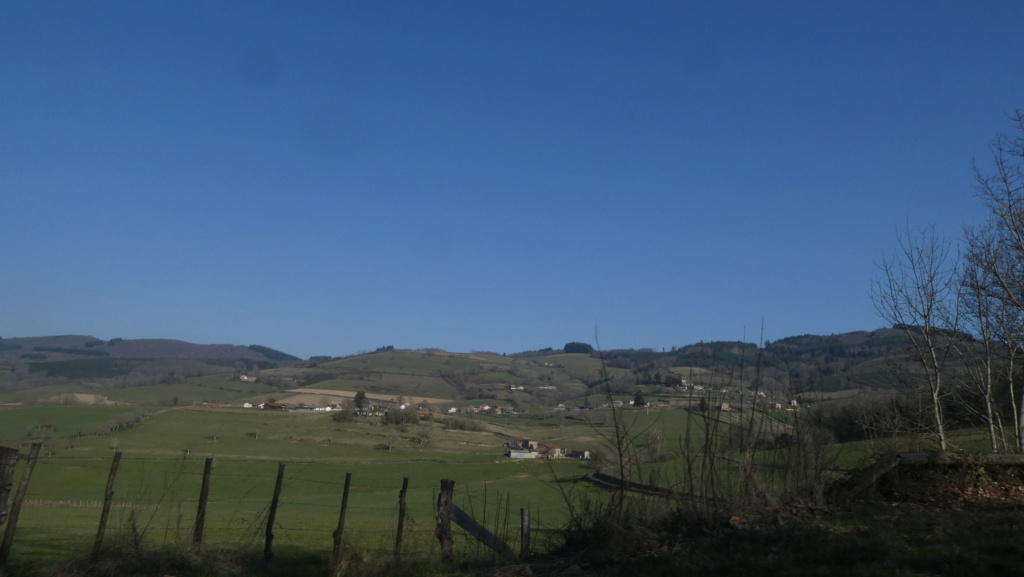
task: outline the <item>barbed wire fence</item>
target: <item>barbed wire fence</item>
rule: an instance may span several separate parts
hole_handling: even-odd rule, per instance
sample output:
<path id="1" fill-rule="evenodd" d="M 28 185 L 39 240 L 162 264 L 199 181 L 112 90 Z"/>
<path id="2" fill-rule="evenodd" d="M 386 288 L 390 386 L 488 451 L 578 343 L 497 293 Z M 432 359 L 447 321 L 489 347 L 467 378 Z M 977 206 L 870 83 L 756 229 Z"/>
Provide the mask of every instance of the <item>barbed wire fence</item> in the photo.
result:
<path id="1" fill-rule="evenodd" d="M 308 463 L 265 463 L 265 469 L 250 462 L 184 459 L 123 459 L 118 452 L 106 487 L 113 492 L 104 495 L 104 483 L 91 480 L 103 477 L 109 463 L 102 459 L 39 461 L 44 468 L 57 467 L 46 476 L 78 485 L 75 492 L 96 497 L 57 499 L 26 498 L 17 506 L 25 508 L 18 529 L 24 537 L 24 555 L 61 559 L 92 552 L 155 549 L 174 551 L 202 550 L 258 553 L 262 549 L 268 561 L 277 551 L 330 557 L 330 567 L 337 567 L 342 557 L 385 562 L 417 562 L 440 558 L 442 545 L 438 537 L 438 479 L 381 478 L 345 475 L 344 465 Z M 501 542 L 521 545 L 518 556 L 528 555 L 532 530 L 535 550 L 558 534 L 559 528 L 547 525 L 537 510 L 530 516 L 528 496 L 515 495 L 484 484 L 482 490 L 467 485 L 457 493 L 457 505 Z M 460 560 L 501 561 L 500 555 L 470 532 L 454 531 L 454 548 Z M 6 560 L 0 559 L 0 577 Z"/>

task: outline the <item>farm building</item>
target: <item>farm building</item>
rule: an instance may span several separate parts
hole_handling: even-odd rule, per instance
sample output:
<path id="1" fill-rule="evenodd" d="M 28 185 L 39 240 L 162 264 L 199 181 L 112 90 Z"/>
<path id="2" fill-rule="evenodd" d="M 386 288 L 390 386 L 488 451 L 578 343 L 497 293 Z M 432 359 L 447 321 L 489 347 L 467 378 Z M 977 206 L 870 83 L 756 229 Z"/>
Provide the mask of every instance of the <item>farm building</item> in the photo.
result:
<path id="1" fill-rule="evenodd" d="M 538 457 L 538 453 L 534 451 L 524 450 L 509 449 L 506 453 L 507 456 L 513 459 L 535 459 Z"/>

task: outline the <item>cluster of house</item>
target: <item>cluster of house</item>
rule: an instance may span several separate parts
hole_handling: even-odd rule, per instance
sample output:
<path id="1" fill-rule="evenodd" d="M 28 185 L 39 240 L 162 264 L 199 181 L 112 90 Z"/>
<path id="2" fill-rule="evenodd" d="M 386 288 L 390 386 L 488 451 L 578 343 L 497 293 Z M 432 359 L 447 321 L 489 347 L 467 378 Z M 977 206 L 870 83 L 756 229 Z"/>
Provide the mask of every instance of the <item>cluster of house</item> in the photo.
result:
<path id="1" fill-rule="evenodd" d="M 800 405 L 796 399 L 789 400 L 785 406 L 782 402 L 778 402 L 766 397 L 763 393 L 758 392 L 759 397 L 755 398 L 755 407 L 762 410 L 777 411 L 797 411 Z M 717 408 L 724 412 L 729 412 L 733 410 L 729 402 L 723 400 Z"/>
<path id="2" fill-rule="evenodd" d="M 680 383 L 673 385 L 673 388 L 684 391 L 693 391 L 697 392 L 710 391 L 716 391 L 722 393 L 727 393 L 732 392 L 732 387 L 727 387 L 715 388 L 715 387 L 692 383 L 686 379 L 682 379 Z"/>
<path id="3" fill-rule="evenodd" d="M 514 414 L 513 410 L 507 407 L 492 405 L 488 403 L 485 403 L 478 406 L 469 406 L 462 409 L 462 412 L 471 413 L 482 413 L 498 415 L 507 414 Z M 455 414 L 461 411 L 457 408 L 453 407 L 448 410 L 448 414 Z"/>
<path id="4" fill-rule="evenodd" d="M 252 408 L 266 410 L 272 410 L 300 412 L 322 412 L 339 411 L 347 409 L 343 403 L 333 403 L 325 405 L 312 405 L 301 403 L 293 405 L 279 402 L 244 402 L 241 406 L 245 408 Z M 368 417 L 383 417 L 388 410 L 382 405 L 368 404 L 355 409 L 356 415 Z M 232 405 L 225 403 L 214 403 L 203 401 L 195 403 L 196 406 L 214 408 L 230 407 Z M 400 409 L 405 410 L 406 405 L 401 405 Z"/>
<path id="5" fill-rule="evenodd" d="M 298 404 L 293 406 L 285 403 L 271 402 L 260 402 L 254 403 L 244 402 L 242 408 L 254 408 L 268 410 L 297 410 L 302 411 L 325 412 L 340 410 L 344 408 L 341 404 L 317 405 Z"/>
<path id="6" fill-rule="evenodd" d="M 592 457 L 589 450 L 573 450 L 567 451 L 565 447 L 560 445 L 546 445 L 534 440 L 521 437 L 510 437 L 507 444 L 508 448 L 506 454 L 509 458 L 516 459 L 559 458 L 571 458 L 583 460 L 588 460 Z"/>

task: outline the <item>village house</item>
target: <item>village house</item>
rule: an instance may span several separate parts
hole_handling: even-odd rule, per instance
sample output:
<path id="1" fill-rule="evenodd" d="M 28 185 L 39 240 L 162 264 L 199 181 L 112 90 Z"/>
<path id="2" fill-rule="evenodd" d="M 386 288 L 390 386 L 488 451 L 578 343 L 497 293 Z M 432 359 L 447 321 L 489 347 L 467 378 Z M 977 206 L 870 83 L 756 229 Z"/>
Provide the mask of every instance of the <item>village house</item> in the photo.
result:
<path id="1" fill-rule="evenodd" d="M 559 445 L 543 445 L 535 440 L 522 437 L 509 437 L 507 444 L 506 456 L 516 459 L 561 458 L 571 457 L 577 459 L 586 460 L 591 458 L 591 451 L 581 450 L 567 451 L 566 447 Z"/>
<path id="2" fill-rule="evenodd" d="M 562 458 L 566 457 L 566 447 L 559 445 L 548 445 L 548 458 Z"/>

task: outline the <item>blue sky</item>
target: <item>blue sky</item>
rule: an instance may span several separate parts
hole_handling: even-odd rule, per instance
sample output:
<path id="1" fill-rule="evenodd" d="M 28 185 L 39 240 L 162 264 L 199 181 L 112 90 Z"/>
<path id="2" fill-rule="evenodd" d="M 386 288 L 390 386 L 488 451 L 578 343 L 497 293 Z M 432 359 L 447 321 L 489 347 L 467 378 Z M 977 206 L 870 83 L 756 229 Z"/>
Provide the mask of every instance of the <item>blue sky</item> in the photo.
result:
<path id="1" fill-rule="evenodd" d="M 174 338 L 200 343 L 262 344 L 300 356 L 349 354 L 385 345 L 513 352 L 599 338 L 602 348 L 668 347 L 706 340 L 767 338 L 866 330 L 882 326 L 867 294 L 877 261 L 894 246 L 897 227 L 932 225 L 954 237 L 962 224 L 985 218 L 972 189 L 972 162 L 985 163 L 991 138 L 1012 127 L 1005 114 L 1024 107 L 1024 52 L 1020 45 L 1021 2 L 940 2 L 892 2 L 64 2 L 6 2 L 0 13 L 0 337 L 83 334 L 104 338 Z"/>

